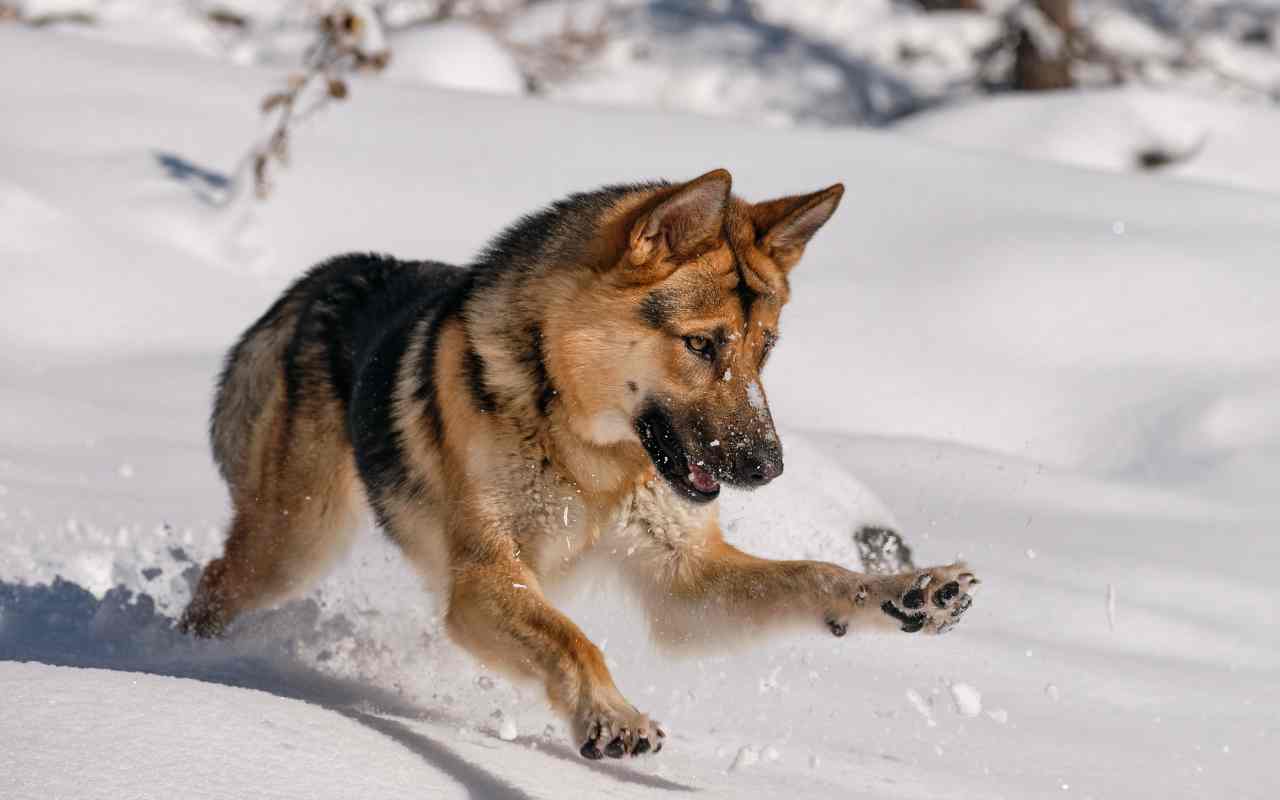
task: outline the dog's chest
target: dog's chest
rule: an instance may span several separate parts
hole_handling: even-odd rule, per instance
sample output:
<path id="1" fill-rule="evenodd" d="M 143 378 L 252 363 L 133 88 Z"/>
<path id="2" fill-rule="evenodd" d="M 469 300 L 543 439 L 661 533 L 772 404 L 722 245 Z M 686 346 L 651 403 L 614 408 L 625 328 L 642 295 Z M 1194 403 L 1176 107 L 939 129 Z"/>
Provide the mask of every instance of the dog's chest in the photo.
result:
<path id="1" fill-rule="evenodd" d="M 617 532 L 622 538 L 655 544 L 671 550 L 681 550 L 700 545 L 710 524 L 716 517 L 716 503 L 694 504 L 681 497 L 666 483 L 660 479 L 652 479 L 638 486 L 630 495 Z"/>
<path id="2" fill-rule="evenodd" d="M 530 559 L 540 574 L 546 576 L 566 573 L 587 553 L 603 545 L 611 553 L 628 554 L 655 546 L 666 552 L 698 547 L 716 516 L 715 503 L 695 505 L 676 494 L 666 482 L 658 478 L 642 481 L 610 497 L 589 497 L 574 485 L 549 477 L 530 489 L 531 508 L 525 516 L 537 534 L 528 538 L 524 557 Z"/>
<path id="3" fill-rule="evenodd" d="M 552 496 L 541 508 L 539 538 L 536 557 L 539 573 L 545 574 L 566 569 L 583 553 L 589 549 L 600 536 L 599 526 L 595 524 L 580 497 L 562 494 Z"/>
<path id="4" fill-rule="evenodd" d="M 533 482 L 526 499 L 528 504 L 525 515 L 526 533 L 521 537 L 525 552 L 522 557 L 534 563 L 538 573 L 545 576 L 568 569 L 618 524 L 619 510 L 606 503 L 592 503 L 579 487 L 548 473 Z"/>

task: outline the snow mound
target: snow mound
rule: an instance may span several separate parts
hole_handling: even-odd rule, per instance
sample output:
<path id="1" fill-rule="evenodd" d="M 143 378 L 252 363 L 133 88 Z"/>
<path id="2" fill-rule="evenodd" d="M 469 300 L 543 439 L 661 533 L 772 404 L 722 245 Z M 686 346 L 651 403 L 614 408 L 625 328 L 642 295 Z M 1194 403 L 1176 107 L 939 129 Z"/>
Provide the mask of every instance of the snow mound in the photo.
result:
<path id="1" fill-rule="evenodd" d="M 206 682 L 124 672 L 0 662 L 0 691 L 4 692 L 6 713 L 0 717 L 0 770 L 9 800 L 72 796 L 86 800 L 143 796 L 151 786 L 158 796 L 180 795 L 197 800 L 243 796 L 247 786 L 258 796 L 325 798 L 465 798 L 492 787 L 493 781 L 459 767 L 458 761 L 400 723 L 353 708 L 334 709 Z M 401 728 L 388 736 L 387 726 Z"/>
<path id="2" fill-rule="evenodd" d="M 1138 88 L 1125 88 L 993 97 L 943 108 L 901 121 L 894 130 L 933 142 L 1050 161 L 1114 172 L 1152 171 L 1156 175 L 1181 177 L 1230 186 L 1274 192 L 1280 191 L 1280 163 L 1270 156 L 1272 142 L 1280 138 L 1280 115 L 1272 108 Z"/>
<path id="3" fill-rule="evenodd" d="M 430 85 L 450 89 L 498 94 L 522 94 L 525 90 L 525 80 L 511 56 L 494 39 L 490 33 L 467 23 L 450 21 L 426 26 L 415 27 L 393 34 L 390 41 L 393 55 L 385 71 L 386 76 L 397 81 Z"/>

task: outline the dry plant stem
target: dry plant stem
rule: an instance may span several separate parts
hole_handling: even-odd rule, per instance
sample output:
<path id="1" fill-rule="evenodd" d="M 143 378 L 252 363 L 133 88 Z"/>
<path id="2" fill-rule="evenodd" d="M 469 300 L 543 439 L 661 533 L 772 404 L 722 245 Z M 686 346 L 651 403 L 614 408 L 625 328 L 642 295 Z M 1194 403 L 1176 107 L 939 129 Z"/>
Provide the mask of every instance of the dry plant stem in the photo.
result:
<path id="1" fill-rule="evenodd" d="M 283 166 L 288 163 L 291 130 L 332 101 L 348 97 L 348 86 L 342 76 L 362 68 L 381 69 L 387 62 L 387 53 L 369 54 L 361 51 L 356 42 L 362 25 L 367 24 L 349 11 L 337 11 L 323 19 L 320 29 L 320 40 L 305 53 L 303 72 L 291 76 L 286 90 L 268 95 L 261 104 L 262 113 L 278 112 L 275 122 L 268 134 L 257 141 L 240 161 L 235 171 L 237 183 L 244 180 L 246 171 L 251 171 L 255 195 L 260 198 L 268 196 L 271 190 L 270 169 L 273 160 Z M 320 81 L 324 82 L 324 90 L 317 92 L 312 89 Z M 304 98 L 314 96 L 313 101 L 303 106 Z"/>

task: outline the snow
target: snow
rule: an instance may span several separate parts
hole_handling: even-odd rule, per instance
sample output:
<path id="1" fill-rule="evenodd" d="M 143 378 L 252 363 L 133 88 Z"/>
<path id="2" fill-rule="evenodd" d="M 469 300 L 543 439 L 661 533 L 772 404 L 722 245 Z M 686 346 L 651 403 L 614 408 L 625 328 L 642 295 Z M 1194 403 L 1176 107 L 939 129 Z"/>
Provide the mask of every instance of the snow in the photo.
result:
<path id="1" fill-rule="evenodd" d="M 1158 58 L 1166 59 L 1175 57 L 1178 52 L 1177 43 L 1144 20 L 1120 8 L 1109 8 L 1094 17 L 1089 27 L 1094 40 L 1109 52 L 1131 59 Z"/>
<path id="2" fill-rule="evenodd" d="M 5 689 L 5 714 L 0 719 L 0 783 L 10 782 L 4 795 L 15 800 L 51 797 L 97 798 L 180 795 L 192 799 L 241 796 L 251 786 L 257 796 L 325 798 L 377 797 L 382 798 L 468 798 L 467 785 L 449 774 L 447 758 L 431 763 L 426 746 L 414 751 L 415 732 L 396 723 L 349 708 L 338 714 L 314 703 L 298 702 L 260 691 L 229 687 L 218 683 L 136 673 L 0 662 L 0 683 Z"/>
<path id="3" fill-rule="evenodd" d="M 970 684 L 957 682 L 950 685 L 949 688 L 956 710 L 961 716 L 970 718 L 977 717 L 982 711 L 981 692 Z"/>
<path id="4" fill-rule="evenodd" d="M 0 537 L 0 795 L 6 798 L 168 796 L 654 797 L 692 790 L 709 797 L 842 796 L 933 798 L 1078 796 L 1271 797 L 1280 689 L 1280 608 L 1272 584 L 1280 555 L 1273 478 L 1280 463 L 1280 323 L 1274 255 L 1280 212 L 1266 151 L 1275 119 L 1259 107 L 1221 113 L 1195 99 L 1157 98 L 1217 126 L 1199 158 L 1150 176 L 1007 158 L 1036 132 L 1011 121 L 1059 101 L 989 100 L 985 142 L 976 109 L 948 144 L 917 131 L 766 130 L 723 120 L 571 106 L 356 78 L 350 98 L 301 128 L 271 201 L 236 211 L 210 206 L 157 158 L 164 153 L 214 174 L 230 170 L 255 134 L 254 103 L 284 79 L 275 69 L 237 68 L 187 52 L 1 27 L 0 231 Z M 199 566 L 217 552 L 228 505 L 203 443 L 209 393 L 223 347 L 303 268 L 335 252 L 363 249 L 463 261 L 506 222 L 569 191 L 621 180 L 692 176 L 723 164 L 749 199 L 815 189 L 842 178 L 851 190 L 794 275 L 783 344 L 763 376 L 787 456 L 787 472 L 764 491 L 725 494 L 721 514 L 730 541 L 767 556 L 858 562 L 853 535 L 863 525 L 899 529 L 920 565 L 964 557 L 983 577 L 983 592 L 959 628 L 942 638 L 786 635 L 741 650 L 679 658 L 648 647 L 638 610 L 599 579 L 563 606 L 608 652 L 619 687 L 669 732 L 662 754 L 628 764 L 584 762 L 535 689 L 496 678 L 446 640 L 437 603 L 387 541 L 367 530 L 347 560 L 307 596 L 244 620 L 226 642 L 192 642 L 171 630 Z M 1149 96 L 1102 92 L 1064 95 L 1062 103 L 1116 102 L 1105 114 Z M 1123 608 L 1108 615 L 1108 586 Z"/>
<path id="5" fill-rule="evenodd" d="M 1125 88 L 1031 95 L 1008 95 L 960 104 L 902 121 L 894 130 L 930 141 L 1116 172 L 1136 172 L 1141 154 L 1156 150 L 1183 159 L 1159 170 L 1152 176 L 1162 181 L 1174 177 L 1271 192 L 1280 191 L 1280 163 L 1270 156 L 1271 143 L 1280 137 L 1280 115 L 1271 107 L 1142 88 Z M 1127 230 L 1123 220 L 1117 220 L 1119 236 Z"/>
<path id="6" fill-rule="evenodd" d="M 730 771 L 738 771 L 750 768 L 758 763 L 760 759 L 760 753 L 755 747 L 748 745 L 744 745 L 738 751 L 729 767 Z"/>
<path id="7" fill-rule="evenodd" d="M 474 26 L 460 22 L 445 22 L 425 28 L 414 28 L 396 34 L 389 40 L 394 54 L 385 70 L 386 77 L 403 82 L 415 82 L 452 89 L 502 94 L 521 94 L 525 89 L 525 82 L 515 62 L 490 34 Z"/>

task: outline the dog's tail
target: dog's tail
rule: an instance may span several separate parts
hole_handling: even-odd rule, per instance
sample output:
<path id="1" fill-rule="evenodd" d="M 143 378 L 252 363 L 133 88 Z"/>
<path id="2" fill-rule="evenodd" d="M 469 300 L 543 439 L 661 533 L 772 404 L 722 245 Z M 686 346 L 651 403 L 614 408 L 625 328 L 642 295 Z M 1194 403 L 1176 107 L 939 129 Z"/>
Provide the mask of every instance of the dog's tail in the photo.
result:
<path id="1" fill-rule="evenodd" d="M 285 352 L 295 332 L 301 303 L 295 291 L 287 291 L 243 335 L 227 355 L 218 383 L 210 425 L 210 438 L 215 461 L 223 477 L 233 489 L 241 484 L 248 468 L 254 427 L 266 407 L 277 384 L 283 385 Z"/>

